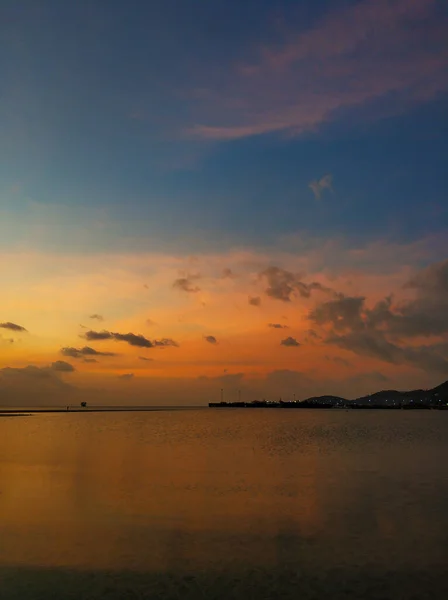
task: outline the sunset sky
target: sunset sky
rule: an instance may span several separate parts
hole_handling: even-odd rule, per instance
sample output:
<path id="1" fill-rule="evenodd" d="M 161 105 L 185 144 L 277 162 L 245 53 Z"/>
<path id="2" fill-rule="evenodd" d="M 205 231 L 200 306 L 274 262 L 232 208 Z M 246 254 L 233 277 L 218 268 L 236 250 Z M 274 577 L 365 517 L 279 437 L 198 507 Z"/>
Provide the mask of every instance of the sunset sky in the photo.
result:
<path id="1" fill-rule="evenodd" d="M 226 400 L 268 398 L 299 399 L 328 392 L 352 398 L 378 389 L 431 387 L 448 379 L 448 4 L 443 0 L 154 0 L 107 1 L 3 0 L 0 7 L 0 405 L 71 404 L 83 399 L 93 404 L 202 404 L 219 399 L 222 388 Z"/>

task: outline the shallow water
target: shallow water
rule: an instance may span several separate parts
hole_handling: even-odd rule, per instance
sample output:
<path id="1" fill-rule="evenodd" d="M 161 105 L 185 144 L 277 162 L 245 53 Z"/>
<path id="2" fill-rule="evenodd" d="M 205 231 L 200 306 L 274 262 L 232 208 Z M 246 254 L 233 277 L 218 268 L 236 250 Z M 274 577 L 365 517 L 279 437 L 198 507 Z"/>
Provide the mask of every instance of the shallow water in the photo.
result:
<path id="1" fill-rule="evenodd" d="M 237 410 L 230 409 L 180 412 L 55 414 L 0 420 L 0 598 L 4 600 L 50 598 L 257 598 L 448 598 L 445 572 L 448 558 L 448 413 L 435 412 Z"/>

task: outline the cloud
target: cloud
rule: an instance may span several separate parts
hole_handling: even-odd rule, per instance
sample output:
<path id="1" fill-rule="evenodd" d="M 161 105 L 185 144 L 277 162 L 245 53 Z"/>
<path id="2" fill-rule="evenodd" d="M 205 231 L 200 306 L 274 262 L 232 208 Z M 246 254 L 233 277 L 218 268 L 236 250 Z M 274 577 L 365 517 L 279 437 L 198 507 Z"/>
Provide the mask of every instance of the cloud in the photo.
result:
<path id="1" fill-rule="evenodd" d="M 331 324 L 337 330 L 342 330 L 347 328 L 354 329 L 364 328 L 364 324 L 362 314 L 364 307 L 365 297 L 346 297 L 341 293 L 337 299 L 322 303 L 309 313 L 309 319 L 318 325 Z"/>
<path id="2" fill-rule="evenodd" d="M 141 334 L 135 334 L 131 333 L 123 334 L 117 333 L 113 333 L 112 336 L 116 341 L 122 341 L 127 343 L 132 346 L 148 348 L 152 348 L 155 344 L 146 338 Z"/>
<path id="3" fill-rule="evenodd" d="M 293 295 L 297 293 L 304 298 L 309 298 L 313 290 L 329 292 L 331 290 L 317 282 L 313 282 L 308 284 L 303 282 L 299 274 L 295 274 L 287 270 L 275 266 L 271 266 L 259 273 L 259 278 L 267 280 L 268 286 L 264 292 L 270 297 L 285 302 L 290 302 Z"/>
<path id="4" fill-rule="evenodd" d="M 87 356 L 116 356 L 116 354 L 111 352 L 101 352 L 94 349 L 88 346 L 82 348 L 66 347 L 62 348 L 60 352 L 62 355 L 74 358 L 81 358 Z M 90 360 L 89 361 L 85 360 L 85 362 L 97 362 Z"/>
<path id="5" fill-rule="evenodd" d="M 0 328 L 2 328 L 17 332 L 27 332 L 27 331 L 23 326 L 10 322 L 2 322 L 4 323 L 0 323 Z"/>
<path id="6" fill-rule="evenodd" d="M 287 347 L 297 347 L 301 345 L 295 338 L 289 336 L 281 341 L 280 344 Z"/>
<path id="7" fill-rule="evenodd" d="M 414 291 L 416 297 L 395 303 L 391 294 L 369 308 L 363 296 L 348 296 L 338 293 L 336 299 L 319 304 L 309 314 L 309 319 L 327 330 L 326 344 L 332 344 L 360 355 L 368 356 L 393 364 L 409 364 L 429 371 L 448 372 L 448 346 L 437 341 L 424 345 L 418 345 L 405 341 L 417 337 L 435 337 L 446 336 L 448 329 L 448 260 L 430 266 L 413 276 L 405 285 L 405 289 Z"/>
<path id="8" fill-rule="evenodd" d="M 427 346 L 400 346 L 388 341 L 384 333 L 380 331 L 360 331 L 348 333 L 343 335 L 331 335 L 326 339 L 327 343 L 336 345 L 343 349 L 351 351 L 355 353 L 374 358 L 393 364 L 408 364 L 416 366 L 422 369 L 444 373 L 448 373 L 448 361 L 446 352 L 440 352 L 441 348 L 438 344 Z"/>
<path id="9" fill-rule="evenodd" d="M 246 62 L 212 82 L 202 103 L 198 100 L 196 124 L 187 131 L 198 138 L 227 140 L 274 132 L 286 132 L 295 136 L 314 130 L 321 124 L 341 117 L 366 105 L 377 117 L 379 100 L 387 97 L 395 112 L 400 112 L 426 101 L 447 90 L 448 85 L 445 72 L 448 63 L 446 18 L 440 18 L 439 1 L 433 0 L 361 0 L 341 7 L 340 3 L 331 3 L 331 9 L 305 30 L 302 21 L 287 13 L 288 23 L 281 40 L 275 30 L 275 41 L 250 49 L 251 65 Z"/>
<path id="10" fill-rule="evenodd" d="M 132 346 L 145 348 L 162 347 L 178 347 L 178 343 L 169 338 L 163 338 L 159 340 L 154 340 L 152 341 L 148 339 L 141 334 L 137 334 L 131 333 L 123 334 L 115 332 L 111 332 L 104 330 L 100 332 L 89 330 L 84 335 L 85 339 L 90 341 L 113 340 L 127 343 Z"/>
<path id="11" fill-rule="evenodd" d="M 222 271 L 222 277 L 225 278 L 232 278 L 235 276 L 230 268 L 223 268 Z"/>
<path id="12" fill-rule="evenodd" d="M 12 406 L 51 405 L 56 403 L 63 404 L 77 392 L 77 388 L 63 380 L 65 374 L 74 371 L 73 366 L 63 361 L 58 361 L 47 366 L 40 367 L 33 365 L 28 365 L 24 367 L 5 367 L 0 369 L 0 394 L 3 404 Z"/>
<path id="13" fill-rule="evenodd" d="M 328 174 L 323 176 L 320 180 L 314 180 L 309 183 L 309 187 L 312 191 L 316 199 L 319 200 L 324 190 L 327 189 L 330 191 L 333 191 L 332 182 L 333 182 L 333 178 L 331 174 Z"/>
<path id="14" fill-rule="evenodd" d="M 104 319 L 105 318 L 101 315 L 99 314 L 93 314 L 88 317 L 91 319 L 97 320 L 99 321 L 103 321 Z"/>
<path id="15" fill-rule="evenodd" d="M 200 291 L 200 288 L 193 283 L 195 280 L 200 279 L 200 274 L 190 275 L 186 277 L 182 277 L 175 280 L 173 284 L 173 287 L 179 290 L 189 293 L 196 293 Z"/>
<path id="16" fill-rule="evenodd" d="M 448 260 L 431 265 L 414 276 L 405 284 L 404 288 L 414 290 L 416 295 L 413 299 L 400 302 L 393 306 L 393 296 L 390 295 L 379 301 L 370 309 L 365 306 L 365 297 L 350 297 L 343 294 L 337 294 L 337 299 L 318 305 L 310 314 L 310 319 L 320 325 L 331 324 L 335 330 L 341 331 L 348 328 L 354 330 L 381 328 L 391 334 L 402 337 L 435 336 L 448 333 Z"/>
<path id="17" fill-rule="evenodd" d="M 140 356 L 138 358 L 143 361 L 147 361 L 147 362 L 155 360 L 153 359 L 148 357 Z"/>
<path id="18" fill-rule="evenodd" d="M 153 340 L 152 344 L 156 347 L 179 347 L 179 344 L 172 339 L 168 338 L 163 338 L 159 340 Z"/>
<path id="19" fill-rule="evenodd" d="M 218 342 L 215 336 L 211 335 L 207 335 L 209 336 L 204 336 L 205 341 L 213 345 L 218 343 Z"/>
<path id="20" fill-rule="evenodd" d="M 117 377 L 122 380 L 128 381 L 134 378 L 134 374 L 132 373 L 125 373 L 127 374 L 122 374 Z"/>
<path id="21" fill-rule="evenodd" d="M 407 337 L 440 335 L 448 332 L 448 260 L 446 260 L 429 266 L 412 277 L 404 287 L 415 291 L 416 297 L 412 300 L 402 303 L 396 307 L 393 313 L 391 309 L 391 302 L 383 306 L 381 317 L 391 332 L 399 336 Z"/>
<path id="22" fill-rule="evenodd" d="M 59 360 L 54 362 L 50 365 L 51 370 L 63 373 L 70 372 L 74 372 L 75 368 L 69 362 Z"/>
<path id="23" fill-rule="evenodd" d="M 92 331 L 94 330 L 90 330 L 85 333 L 83 337 L 90 341 L 98 341 L 114 339 L 114 334 L 110 332 L 104 330 L 100 332 Z"/>
<path id="24" fill-rule="evenodd" d="M 249 296 L 248 301 L 249 305 L 259 307 L 261 304 L 261 298 L 258 296 L 253 297 Z"/>
<path id="25" fill-rule="evenodd" d="M 285 329 L 289 327 L 286 325 L 281 324 L 277 323 L 268 323 L 268 327 L 276 329 Z"/>

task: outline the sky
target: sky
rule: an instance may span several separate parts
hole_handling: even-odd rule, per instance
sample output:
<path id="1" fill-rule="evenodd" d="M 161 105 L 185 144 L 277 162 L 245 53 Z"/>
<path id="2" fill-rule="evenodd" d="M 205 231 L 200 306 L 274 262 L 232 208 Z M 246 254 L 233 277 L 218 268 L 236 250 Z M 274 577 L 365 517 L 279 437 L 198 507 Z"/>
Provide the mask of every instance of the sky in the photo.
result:
<path id="1" fill-rule="evenodd" d="M 300 399 L 329 392 L 351 398 L 382 389 L 429 388 L 448 379 L 448 118 L 448 5 L 442 0 L 216 0 L 110 1 L 2 0 L 0 18 L 0 405 L 65 405 L 85 400 L 93 404 L 199 404 L 224 399 Z"/>

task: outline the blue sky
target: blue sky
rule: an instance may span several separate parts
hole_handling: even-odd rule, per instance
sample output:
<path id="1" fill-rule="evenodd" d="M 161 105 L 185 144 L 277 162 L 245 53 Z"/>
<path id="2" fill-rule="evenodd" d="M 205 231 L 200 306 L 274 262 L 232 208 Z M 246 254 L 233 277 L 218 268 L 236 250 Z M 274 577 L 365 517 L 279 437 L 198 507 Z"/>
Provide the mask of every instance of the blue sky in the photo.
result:
<path id="1" fill-rule="evenodd" d="M 71 219 L 78 208 L 106 211 L 116 235 L 95 245 L 110 248 L 119 237 L 140 236 L 191 251 L 213 246 L 274 244 L 281 235 L 304 231 L 309 235 L 387 237 L 409 239 L 445 229 L 448 221 L 445 166 L 447 151 L 447 77 L 446 8 L 441 1 L 378 2 L 377 23 L 368 29 L 372 2 L 242 2 L 213 0 L 206 3 L 197 1 L 131 2 L 5 2 L 2 9 L 3 100 L 0 115 L 2 124 L 0 176 L 3 206 L 16 222 L 29 210 L 29 202 L 67 209 Z M 326 189 L 317 201 L 308 184 L 331 173 L 333 191 Z M 350 37 L 346 48 L 326 47 L 329 35 Z M 352 31 L 354 24 L 362 31 L 357 38 Z M 15 240 L 26 233 L 14 229 Z"/>

